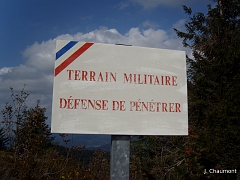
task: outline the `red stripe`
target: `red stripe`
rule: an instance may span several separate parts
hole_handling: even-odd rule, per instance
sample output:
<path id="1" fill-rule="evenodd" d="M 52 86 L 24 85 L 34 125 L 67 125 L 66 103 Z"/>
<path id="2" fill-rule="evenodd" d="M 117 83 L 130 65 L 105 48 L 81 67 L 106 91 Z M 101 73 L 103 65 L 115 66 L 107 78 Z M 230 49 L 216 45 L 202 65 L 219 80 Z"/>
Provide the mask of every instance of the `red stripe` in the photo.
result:
<path id="1" fill-rule="evenodd" d="M 95 43 L 86 43 L 82 46 L 74 53 L 61 64 L 55 69 L 55 75 L 53 76 L 56 76 L 70 64 L 77 58 L 82 54 Z"/>

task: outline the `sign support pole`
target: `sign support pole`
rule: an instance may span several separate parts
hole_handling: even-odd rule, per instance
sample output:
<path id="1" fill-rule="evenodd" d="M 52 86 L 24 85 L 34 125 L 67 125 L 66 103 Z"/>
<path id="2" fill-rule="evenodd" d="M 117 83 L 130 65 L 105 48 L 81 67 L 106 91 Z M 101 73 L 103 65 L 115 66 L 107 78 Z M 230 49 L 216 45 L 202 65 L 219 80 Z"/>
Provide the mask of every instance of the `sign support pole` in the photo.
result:
<path id="1" fill-rule="evenodd" d="M 128 135 L 111 135 L 111 150 L 110 175 L 110 179 L 113 180 L 129 180 L 129 169 L 130 159 L 130 136 Z"/>

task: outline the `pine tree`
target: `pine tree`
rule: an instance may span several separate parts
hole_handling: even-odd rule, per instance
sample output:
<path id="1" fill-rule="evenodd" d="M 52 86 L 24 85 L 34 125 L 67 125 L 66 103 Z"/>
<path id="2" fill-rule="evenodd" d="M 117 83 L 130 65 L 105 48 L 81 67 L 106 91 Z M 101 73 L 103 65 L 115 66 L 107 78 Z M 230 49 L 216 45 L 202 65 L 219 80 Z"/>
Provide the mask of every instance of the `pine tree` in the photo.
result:
<path id="1" fill-rule="evenodd" d="M 207 14 L 199 13 L 192 14 L 192 9 L 184 6 L 184 10 L 190 16 L 190 21 L 185 24 L 186 32 L 182 32 L 175 29 L 178 36 L 183 39 L 184 46 L 192 49 L 194 59 L 187 57 L 188 65 L 188 89 L 189 111 L 189 122 L 191 129 L 189 137 L 190 141 L 188 149 L 189 153 L 188 163 L 188 167 L 191 179 L 207 178 L 206 177 L 218 179 L 236 179 L 237 174 L 203 174 L 204 169 L 236 169 L 239 173 L 240 161 L 240 80 L 240 4 L 239 0 L 217 0 L 214 9 L 209 5 Z"/>
<path id="2" fill-rule="evenodd" d="M 42 150 L 46 150 L 50 145 L 51 147 L 52 140 L 54 139 L 51 135 L 49 126 L 46 123 L 47 118 L 45 114 L 46 109 L 39 106 L 40 101 L 37 101 L 37 105 L 33 108 L 30 108 L 27 112 L 27 116 L 26 118 L 22 124 L 20 130 L 20 138 L 19 143 L 24 146 L 24 148 L 30 151 L 38 152 Z"/>

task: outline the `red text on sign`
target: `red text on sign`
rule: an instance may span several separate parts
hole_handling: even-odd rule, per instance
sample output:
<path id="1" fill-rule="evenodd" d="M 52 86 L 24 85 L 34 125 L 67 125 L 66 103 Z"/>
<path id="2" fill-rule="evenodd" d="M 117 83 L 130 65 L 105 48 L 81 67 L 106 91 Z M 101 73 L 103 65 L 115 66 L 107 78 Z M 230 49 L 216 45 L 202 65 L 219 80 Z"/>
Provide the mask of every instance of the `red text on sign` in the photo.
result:
<path id="1" fill-rule="evenodd" d="M 180 107 L 180 103 L 173 103 L 157 102 L 149 101 L 151 102 L 135 101 L 130 101 L 130 111 L 137 111 L 154 112 L 181 112 Z"/>
<path id="2" fill-rule="evenodd" d="M 112 101 L 112 110 L 113 110 L 116 111 L 114 110 L 125 111 L 126 110 L 125 103 L 125 101 Z"/>
<path id="3" fill-rule="evenodd" d="M 123 75 L 124 79 L 124 83 L 144 84 L 157 85 L 175 86 L 177 86 L 177 76 L 161 76 L 149 74 L 131 74 L 124 73 Z"/>
<path id="4" fill-rule="evenodd" d="M 108 100 L 99 100 L 81 99 L 73 99 L 71 95 L 68 99 L 62 98 L 59 99 L 60 103 L 60 106 L 58 106 L 62 109 L 66 108 L 67 109 L 85 109 L 102 110 L 108 110 L 107 103 L 108 105 Z"/>
<path id="5" fill-rule="evenodd" d="M 67 70 L 67 72 L 68 80 L 72 80 L 87 81 L 105 82 L 116 82 L 116 73 L 110 72 L 98 72 L 94 71 L 78 70 Z"/>

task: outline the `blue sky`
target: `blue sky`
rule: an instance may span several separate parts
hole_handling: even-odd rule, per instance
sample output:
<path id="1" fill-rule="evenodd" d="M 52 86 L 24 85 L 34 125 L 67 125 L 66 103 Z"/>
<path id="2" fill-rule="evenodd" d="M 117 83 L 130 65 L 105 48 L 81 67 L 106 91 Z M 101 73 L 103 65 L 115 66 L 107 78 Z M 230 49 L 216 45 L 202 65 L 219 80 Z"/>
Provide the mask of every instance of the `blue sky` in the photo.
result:
<path id="1" fill-rule="evenodd" d="M 2 109 L 4 102 L 10 101 L 10 94 L 9 87 L 13 87 L 15 91 L 19 91 L 23 88 L 23 84 L 27 84 L 25 89 L 30 95 L 30 107 L 38 98 L 42 101 L 41 105 L 47 108 L 47 115 L 51 118 L 51 109 L 53 74 L 55 55 L 55 40 L 60 39 L 82 41 L 87 41 L 112 44 L 121 43 L 149 47 L 183 50 L 190 54 L 191 50 L 183 48 L 181 39 L 176 37 L 173 27 L 184 31 L 184 24 L 188 18 L 181 6 L 183 4 L 191 7 L 194 12 L 207 12 L 207 5 L 213 3 L 208 0 L 87 0 L 89 1 L 80 0 L 0 0 L 0 53 L 1 57 L 0 62 L 0 108 Z"/>
<path id="2" fill-rule="evenodd" d="M 191 6 L 194 11 L 206 11 L 206 4 L 211 3 L 206 0 L 152 0 L 148 1 L 138 0 L 116 0 L 112 1 L 108 0 L 104 0 L 100 1 L 92 0 L 85 1 L 81 0 L 43 0 L 39 1 L 35 0 L 30 1 L 26 0 L 16 1 L 18 0 L 2 0 L 0 3 L 0 21 L 1 25 L 0 32 L 0 45 L 1 47 L 0 52 L 2 60 L 0 62 L 0 67 L 16 66 L 25 61 L 21 53 L 29 46 L 36 42 L 40 43 L 56 37 L 62 34 L 75 34 L 79 32 L 85 33 L 90 32 L 101 27 L 112 28 L 116 29 L 119 33 L 124 34 L 134 27 L 138 27 L 142 30 L 150 28 L 158 29 L 162 29 L 166 31 L 170 31 L 175 23 L 182 19 L 186 19 L 187 17 L 184 13 L 181 7 L 181 4 L 185 4 Z"/>

